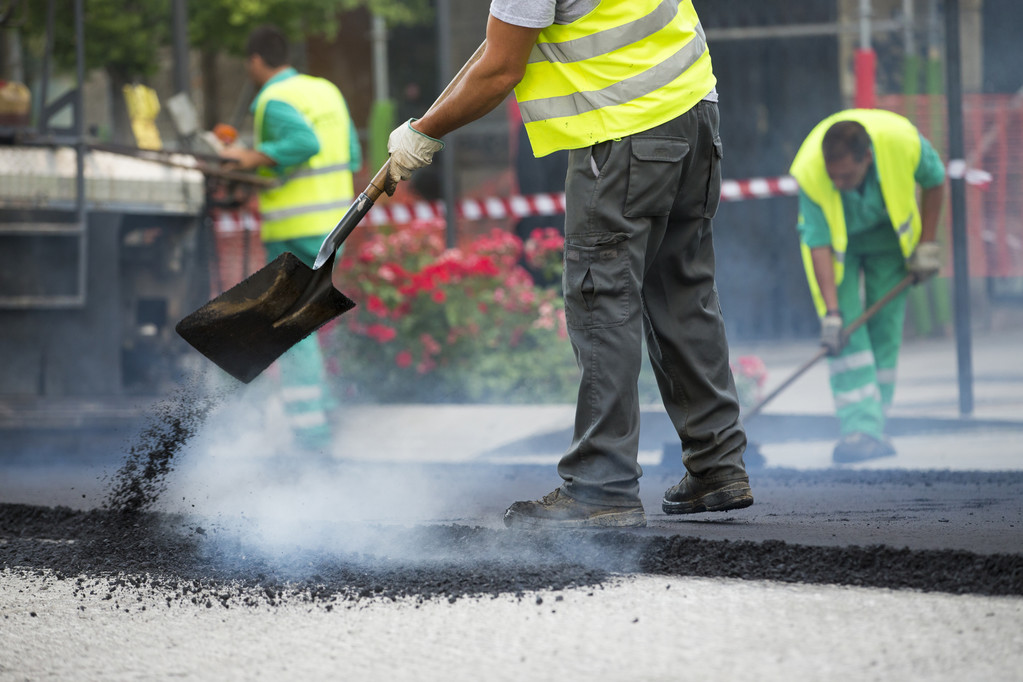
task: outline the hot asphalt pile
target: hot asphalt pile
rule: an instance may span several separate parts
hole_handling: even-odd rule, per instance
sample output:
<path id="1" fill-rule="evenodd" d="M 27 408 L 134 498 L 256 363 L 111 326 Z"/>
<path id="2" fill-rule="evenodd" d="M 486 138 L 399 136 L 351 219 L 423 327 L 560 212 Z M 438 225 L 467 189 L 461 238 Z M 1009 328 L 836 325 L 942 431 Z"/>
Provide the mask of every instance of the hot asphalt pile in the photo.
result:
<path id="1" fill-rule="evenodd" d="M 185 517 L 150 512 L 130 513 L 109 510 L 75 511 L 66 508 L 0 504 L 0 567 L 46 573 L 76 582 L 79 595 L 106 589 L 108 598 L 126 603 L 131 590 L 169 604 L 187 602 L 211 607 L 262 606 L 295 600 L 330 608 L 335 604 L 376 598 L 455 599 L 599 585 L 619 574 L 642 573 L 681 576 L 704 576 L 897 588 L 992 595 L 1023 595 L 1023 555 L 980 555 L 963 551 L 916 551 L 883 547 L 811 547 L 780 542 L 712 541 L 689 537 L 620 532 L 526 533 L 456 525 L 373 528 L 373 540 L 354 551 L 292 550 L 277 556 L 266 556 L 233 537 L 222 538 L 217 526 L 201 527 Z M 416 559 L 390 557 L 391 548 L 416 546 Z"/>

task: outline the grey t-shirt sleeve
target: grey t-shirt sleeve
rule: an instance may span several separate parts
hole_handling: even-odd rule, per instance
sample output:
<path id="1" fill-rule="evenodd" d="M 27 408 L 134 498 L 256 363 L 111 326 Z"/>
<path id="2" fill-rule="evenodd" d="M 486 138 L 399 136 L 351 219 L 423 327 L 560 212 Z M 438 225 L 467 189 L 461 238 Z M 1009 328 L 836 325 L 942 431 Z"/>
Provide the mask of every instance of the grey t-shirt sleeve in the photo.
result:
<path id="1" fill-rule="evenodd" d="M 503 22 L 517 26 L 532 28 L 546 28 L 554 23 L 556 0 L 491 0 L 490 14 Z"/>
<path id="2" fill-rule="evenodd" d="M 500 20 L 513 25 L 530 28 L 545 28 L 554 24 L 569 24 L 592 11 L 598 6 L 600 0 L 491 0 L 490 14 Z"/>

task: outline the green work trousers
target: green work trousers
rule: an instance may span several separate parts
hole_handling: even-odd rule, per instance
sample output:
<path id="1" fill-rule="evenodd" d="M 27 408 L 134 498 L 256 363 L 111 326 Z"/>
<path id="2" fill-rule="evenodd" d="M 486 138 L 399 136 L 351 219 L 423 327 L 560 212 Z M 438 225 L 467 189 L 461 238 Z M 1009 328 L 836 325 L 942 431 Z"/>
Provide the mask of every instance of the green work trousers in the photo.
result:
<path id="1" fill-rule="evenodd" d="M 328 449 L 331 441 L 331 431 L 327 419 L 327 411 L 333 406 L 327 383 L 323 356 L 317 334 L 313 333 L 292 347 L 278 359 L 281 381 L 281 390 L 287 422 L 299 448 L 312 451 L 323 451 Z M 323 240 L 319 235 L 288 240 L 265 242 L 268 262 L 287 251 L 296 255 L 311 268 Z"/>
<path id="2" fill-rule="evenodd" d="M 894 395 L 897 360 L 901 344 L 906 302 L 904 291 L 876 313 L 872 318 L 853 333 L 839 356 L 831 358 L 829 362 L 831 388 L 842 435 L 860 432 L 879 438 L 883 435 L 886 409 L 891 405 Z M 858 318 L 866 309 L 896 286 L 906 275 L 905 261 L 892 230 L 892 240 L 883 249 L 875 247 L 858 251 L 852 239 L 846 253 L 844 278 L 837 288 L 839 307 L 846 325 Z"/>

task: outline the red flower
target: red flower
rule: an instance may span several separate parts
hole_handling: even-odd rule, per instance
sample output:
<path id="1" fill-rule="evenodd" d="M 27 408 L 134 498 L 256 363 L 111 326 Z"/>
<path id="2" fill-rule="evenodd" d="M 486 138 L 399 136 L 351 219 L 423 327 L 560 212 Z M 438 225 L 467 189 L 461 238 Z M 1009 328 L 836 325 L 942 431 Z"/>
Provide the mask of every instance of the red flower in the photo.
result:
<path id="1" fill-rule="evenodd" d="M 367 327 L 365 332 L 367 336 L 381 343 L 385 343 L 391 341 L 396 337 L 397 333 L 395 329 L 386 325 L 378 324 L 372 324 Z"/>
<path id="2" fill-rule="evenodd" d="M 407 368 L 412 365 L 413 359 L 412 355 L 408 350 L 403 350 L 396 355 L 395 360 L 396 365 L 401 368 Z"/>
<path id="3" fill-rule="evenodd" d="M 368 296 L 367 304 L 367 308 L 369 312 L 380 317 L 386 317 L 389 311 L 386 305 L 380 297 L 374 295 Z"/>
<path id="4" fill-rule="evenodd" d="M 440 304 L 445 302 L 447 297 L 445 291 L 438 289 L 433 291 L 431 297 L 434 302 Z"/>

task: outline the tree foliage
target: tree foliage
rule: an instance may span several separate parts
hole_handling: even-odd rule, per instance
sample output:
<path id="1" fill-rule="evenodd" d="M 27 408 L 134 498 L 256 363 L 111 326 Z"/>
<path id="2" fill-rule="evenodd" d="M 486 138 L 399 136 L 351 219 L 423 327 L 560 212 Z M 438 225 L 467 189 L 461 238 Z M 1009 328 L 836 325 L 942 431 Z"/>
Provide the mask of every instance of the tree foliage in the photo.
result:
<path id="1" fill-rule="evenodd" d="M 157 46 L 168 43 L 170 35 L 170 0 L 83 0 L 85 4 L 85 69 L 104 68 L 125 80 L 151 75 L 158 67 Z M 54 60 L 59 68 L 73 68 L 76 54 L 74 0 L 54 0 Z M 23 34 L 24 41 L 38 54 L 42 53 L 45 45 L 47 21 L 51 0 L 27 0 L 28 9 Z"/>
<path id="2" fill-rule="evenodd" d="M 387 20 L 390 25 L 411 25 L 431 20 L 432 12 L 429 0 L 189 0 L 189 29 L 192 44 L 203 49 L 239 54 L 243 51 L 245 40 L 250 30 L 260 24 L 269 23 L 277 25 L 295 41 L 311 35 L 334 38 L 340 26 L 341 15 L 345 12 L 363 7 Z"/>
<path id="3" fill-rule="evenodd" d="M 332 38 L 337 34 L 343 12 L 364 7 L 384 18 L 392 25 L 421 23 L 432 19 L 431 0 L 188 0 L 189 38 L 192 45 L 207 50 L 241 54 L 249 30 L 263 23 L 276 23 L 295 41 L 314 35 Z M 83 0 L 85 7 L 85 52 L 87 69 L 103 68 L 125 80 L 148 77 L 158 68 L 158 49 L 171 44 L 172 0 Z M 72 68 L 75 62 L 74 0 L 52 0 L 56 3 L 54 57 L 58 68 Z M 45 43 L 47 14 L 51 0 L 26 0 L 28 12 L 22 33 L 25 41 L 37 54 L 41 54 Z"/>

